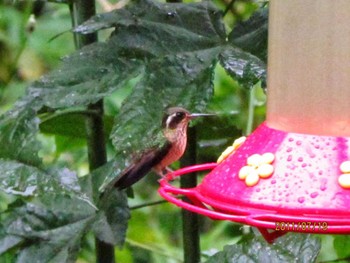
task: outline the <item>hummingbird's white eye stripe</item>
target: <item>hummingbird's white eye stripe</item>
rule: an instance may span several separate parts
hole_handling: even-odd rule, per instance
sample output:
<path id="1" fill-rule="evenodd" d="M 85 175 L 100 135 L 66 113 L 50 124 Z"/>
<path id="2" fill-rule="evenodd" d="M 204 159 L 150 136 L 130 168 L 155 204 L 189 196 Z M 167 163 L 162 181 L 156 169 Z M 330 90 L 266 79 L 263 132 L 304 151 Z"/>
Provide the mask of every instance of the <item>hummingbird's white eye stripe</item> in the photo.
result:
<path id="1" fill-rule="evenodd" d="M 167 119 L 166 122 L 166 127 L 169 128 L 171 124 L 176 117 L 176 113 L 171 114 Z"/>

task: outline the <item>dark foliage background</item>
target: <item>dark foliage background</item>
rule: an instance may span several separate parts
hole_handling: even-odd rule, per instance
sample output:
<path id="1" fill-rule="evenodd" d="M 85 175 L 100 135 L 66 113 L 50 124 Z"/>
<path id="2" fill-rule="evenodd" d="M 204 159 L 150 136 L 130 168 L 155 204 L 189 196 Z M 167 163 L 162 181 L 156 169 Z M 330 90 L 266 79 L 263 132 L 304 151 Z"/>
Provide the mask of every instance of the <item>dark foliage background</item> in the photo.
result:
<path id="1" fill-rule="evenodd" d="M 108 6 L 117 5 L 117 9 L 106 13 L 106 1 L 99 1 L 99 14 L 74 29 L 75 34 L 83 35 L 98 32 L 100 41 L 75 51 L 71 28 L 71 19 L 76 14 L 68 12 L 71 1 L 0 2 L 0 146 L 0 262 L 95 262 L 94 237 L 115 247 L 116 257 L 120 262 L 182 262 L 181 221 L 179 209 L 170 204 L 164 203 L 157 206 L 147 206 L 148 202 L 158 201 L 157 177 L 151 174 L 134 186 L 134 199 L 128 199 L 125 193 L 110 189 L 109 184 L 130 162 L 134 154 L 163 142 L 160 129 L 160 120 L 165 107 L 177 105 L 193 111 L 218 113 L 218 117 L 195 123 L 197 134 L 197 163 L 214 161 L 235 138 L 248 133 L 264 120 L 266 75 L 268 4 L 260 1 L 212 1 L 177 3 L 169 3 L 153 0 L 136 0 L 126 4 L 110 1 Z M 268 245 L 251 231 L 231 222 L 216 222 L 200 217 L 202 260 L 208 262 L 261 262 L 267 258 L 273 262 L 314 262 L 318 254 L 320 260 L 349 257 L 343 248 L 349 242 L 346 236 L 323 236 L 319 239 L 306 235 L 287 235 L 273 245 Z M 89 173 L 86 140 L 89 131 L 85 120 L 97 116 L 103 118 L 108 163 Z M 103 100 L 104 112 L 99 111 L 90 106 Z M 99 199 L 104 190 L 107 194 L 102 203 Z M 36 22 L 30 16 L 36 14 Z M 147 203 L 142 209 L 137 206 Z"/>

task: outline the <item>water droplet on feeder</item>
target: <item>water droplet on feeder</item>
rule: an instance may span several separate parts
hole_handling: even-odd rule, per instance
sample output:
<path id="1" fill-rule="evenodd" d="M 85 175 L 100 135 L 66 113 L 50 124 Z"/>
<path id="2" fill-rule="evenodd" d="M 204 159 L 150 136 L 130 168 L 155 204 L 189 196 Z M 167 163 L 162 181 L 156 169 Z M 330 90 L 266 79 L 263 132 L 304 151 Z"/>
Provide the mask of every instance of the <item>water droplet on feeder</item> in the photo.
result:
<path id="1" fill-rule="evenodd" d="M 312 198 L 316 198 L 318 196 L 318 192 L 314 192 L 310 194 L 311 199 Z"/>
<path id="2" fill-rule="evenodd" d="M 300 197 L 296 200 L 300 203 L 304 203 L 305 199 L 305 197 Z"/>

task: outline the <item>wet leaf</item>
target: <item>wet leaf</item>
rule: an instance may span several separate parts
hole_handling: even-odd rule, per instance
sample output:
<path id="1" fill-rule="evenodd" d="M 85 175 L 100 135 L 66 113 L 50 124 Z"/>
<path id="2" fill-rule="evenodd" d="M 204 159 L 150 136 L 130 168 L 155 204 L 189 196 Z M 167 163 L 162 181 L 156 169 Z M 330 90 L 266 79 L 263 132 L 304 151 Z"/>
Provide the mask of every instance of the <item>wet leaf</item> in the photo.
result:
<path id="1" fill-rule="evenodd" d="M 0 160 L 0 166 L 2 169 L 0 190 L 12 195 L 21 196 L 22 200 L 18 199 L 9 205 L 7 210 L 2 215 L 2 220 L 0 226 L 0 253 L 3 253 L 10 249 L 21 248 L 17 262 L 27 262 L 28 258 L 34 262 L 74 262 L 76 255 L 79 251 L 81 238 L 90 230 L 97 219 L 97 209 L 89 195 L 86 188 L 81 188 L 81 183 L 75 174 L 67 169 L 44 171 L 32 166 L 14 161 Z"/>
<path id="2" fill-rule="evenodd" d="M 228 37 L 228 41 L 235 46 L 258 57 L 266 63 L 267 59 L 267 51 L 268 29 L 268 8 L 261 8 L 256 12 L 246 21 L 241 21 L 236 24 L 234 28 L 231 32 Z"/>
<path id="3" fill-rule="evenodd" d="M 38 168 L 15 161 L 3 160 L 0 159 L 0 165 L 2 173 L 0 175 L 0 190 L 10 194 L 24 197 L 44 194 L 44 193 L 53 192 L 79 193 L 80 189 L 76 174 L 67 169 L 59 170 L 54 170 L 48 173 Z"/>
<path id="4" fill-rule="evenodd" d="M 236 47 L 230 47 L 220 54 L 220 63 L 231 76 L 236 79 L 247 88 L 250 88 L 259 81 L 262 81 L 262 86 L 265 87 L 266 85 L 266 66 L 264 62 L 257 57 Z"/>
<path id="5" fill-rule="evenodd" d="M 56 258 L 62 259 L 63 254 L 68 258 L 63 262 L 68 262 L 73 260 L 80 247 L 80 240 L 85 233 L 89 230 L 94 220 L 96 212 L 95 207 L 79 197 L 61 193 L 48 193 L 33 198 L 31 201 L 14 208 L 5 218 L 1 223 L 0 228 L 0 240 L 7 242 L 7 246 L 3 247 L 3 252 L 10 248 L 18 246 L 22 248 L 18 258 L 18 262 L 26 262 L 30 258 L 32 262 L 50 262 Z"/>
<path id="6" fill-rule="evenodd" d="M 125 156 L 122 157 L 117 155 L 113 160 L 93 171 L 90 175 L 80 179 L 80 184 L 85 193 L 92 199 L 98 204 L 99 210 L 92 228 L 93 231 L 97 237 L 107 243 L 120 246 L 124 243 L 128 222 L 130 215 L 126 194 L 124 191 L 116 191 L 112 184 L 110 182 L 119 176 L 125 164 Z"/>
<path id="7" fill-rule="evenodd" d="M 122 153 L 117 153 L 112 160 L 108 162 L 102 166 L 96 169 L 91 173 L 92 191 L 94 200 L 99 200 L 101 193 L 105 192 L 113 191 L 115 190 L 113 186 L 109 184 L 119 176 L 124 169 L 129 165 L 126 160 L 127 156 Z"/>
<path id="8" fill-rule="evenodd" d="M 289 234 L 280 238 L 273 244 L 269 244 L 261 237 L 251 236 L 253 235 L 245 236 L 238 244 L 225 246 L 223 251 L 216 254 L 208 259 L 205 263 L 219 263 L 236 262 L 252 263 L 269 262 L 274 263 L 295 262 L 299 263 L 303 262 L 306 263 L 315 262 L 320 249 L 320 240 L 309 235 L 305 234 Z"/>
<path id="9" fill-rule="evenodd" d="M 117 191 L 113 191 L 106 193 L 108 196 L 104 196 L 102 202 L 102 209 L 98 216 L 98 218 L 95 222 L 93 230 L 97 237 L 107 243 L 115 245 L 122 246 L 126 237 L 127 223 L 130 217 L 129 208 L 127 202 L 127 198 L 125 192 Z"/>
<path id="10" fill-rule="evenodd" d="M 116 34 L 120 40 L 125 40 L 119 44 L 128 48 L 138 49 L 138 47 L 146 53 L 157 55 L 173 52 L 178 52 L 183 49 L 190 50 L 204 49 L 224 40 L 226 36 L 223 24 L 221 20 L 221 14 L 217 8 L 210 2 L 206 1 L 198 3 L 178 4 L 174 3 L 170 4 L 165 4 L 150 0 L 137 0 L 129 4 L 126 8 L 117 10 L 107 13 L 98 15 L 94 17 L 75 29 L 75 32 L 82 33 L 91 33 L 104 28 L 115 27 L 117 28 Z M 137 38 L 136 34 L 141 34 Z M 173 45 L 166 45 L 171 43 Z"/>
<path id="11" fill-rule="evenodd" d="M 4 115 L 0 116 L 0 146 L 0 158 L 3 158 L 17 160 L 32 165 L 40 165 L 41 162 L 37 154 L 40 146 L 34 135 L 37 133 L 39 125 L 39 119 L 35 116 L 35 111 L 32 107 L 30 102 L 24 106 L 22 102 L 18 102 L 13 109 L 9 111 Z"/>
<path id="12" fill-rule="evenodd" d="M 17 246 L 18 245 L 22 242 L 24 241 L 24 239 L 15 235 L 8 235 L 5 233 L 0 233 L 0 255 L 10 249 Z M 2 229 L 0 224 L 0 229 L 4 230 L 4 229 L 3 227 Z M 2 232 L 4 232 L 3 230 Z"/>
<path id="13" fill-rule="evenodd" d="M 129 60 L 121 57 L 112 40 L 105 43 L 95 43 L 85 47 L 74 53 L 66 57 L 63 61 L 61 68 L 53 71 L 39 80 L 30 85 L 28 89 L 28 97 L 40 98 L 41 106 L 46 106 L 53 109 L 87 105 L 95 102 L 108 95 L 113 91 L 121 87 L 129 80 L 138 75 L 141 68 L 140 62 L 135 60 Z"/>
<path id="14" fill-rule="evenodd" d="M 224 41 L 225 33 L 223 25 L 220 21 L 220 13 L 208 2 L 186 5 L 182 4 L 174 6 L 171 12 L 168 5 L 150 1 L 139 1 L 126 8 L 93 18 L 92 21 L 102 17 L 102 21 L 111 19 L 115 22 L 109 24 L 118 27 L 106 43 L 96 43 L 85 47 L 64 59 L 62 67 L 50 73 L 31 85 L 27 97 L 40 97 L 43 106 L 54 108 L 84 105 L 95 102 L 109 94 L 116 89 L 122 86 L 129 80 L 140 74 L 143 64 L 143 60 L 147 58 L 158 58 L 165 55 L 211 48 L 218 45 Z M 85 26 L 81 26 L 75 31 L 86 33 Z M 197 16 L 199 23 L 192 19 L 193 15 Z"/>
<path id="15" fill-rule="evenodd" d="M 57 229 L 50 230 L 50 238 L 45 239 L 41 240 L 37 240 L 33 245 L 23 248 L 19 254 L 17 262 L 28 262 L 28 258 L 33 262 L 76 262 L 77 253 L 79 252 L 81 239 L 85 233 L 89 228 L 91 224 L 90 219 L 85 219 L 67 226 L 64 226 Z"/>
<path id="16" fill-rule="evenodd" d="M 181 55 L 168 56 L 161 60 L 149 64 L 147 68 L 147 73 L 134 90 L 133 92 L 125 102 L 121 110 L 121 114 L 117 116 L 111 137 L 115 147 L 120 151 L 124 151 L 134 153 L 141 152 L 147 148 L 161 145 L 164 142 L 159 134 L 160 133 L 162 117 L 165 108 L 172 106 L 181 106 L 186 108 L 191 111 L 203 111 L 212 95 L 213 89 L 213 85 L 212 81 L 213 75 L 212 68 L 215 64 L 217 56 L 221 50 L 220 48 L 207 49 L 209 50 L 195 52 Z"/>

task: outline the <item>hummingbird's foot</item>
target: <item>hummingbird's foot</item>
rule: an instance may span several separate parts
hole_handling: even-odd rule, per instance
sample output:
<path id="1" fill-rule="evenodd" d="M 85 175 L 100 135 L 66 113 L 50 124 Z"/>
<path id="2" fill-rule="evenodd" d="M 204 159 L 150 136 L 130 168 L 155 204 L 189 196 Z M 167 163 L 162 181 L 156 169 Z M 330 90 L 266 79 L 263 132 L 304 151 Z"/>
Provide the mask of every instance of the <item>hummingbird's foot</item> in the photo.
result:
<path id="1" fill-rule="evenodd" d="M 174 180 L 175 179 L 174 172 L 173 170 L 168 167 L 165 167 L 163 173 L 165 170 L 165 173 L 163 177 L 166 176 L 166 179 L 170 181 Z"/>
<path id="2" fill-rule="evenodd" d="M 163 169 L 159 171 L 160 170 L 156 170 L 156 173 L 162 178 L 164 178 L 170 181 L 174 180 L 175 179 L 174 172 L 173 170 L 168 167 L 167 167 L 163 168 Z"/>
<path id="3" fill-rule="evenodd" d="M 174 173 L 174 171 L 170 168 L 169 167 L 165 167 L 165 171 L 168 173 Z"/>

